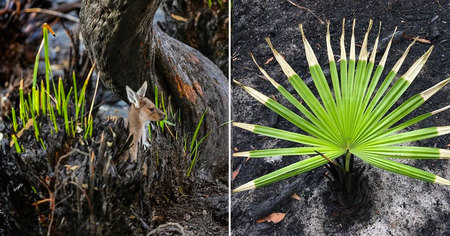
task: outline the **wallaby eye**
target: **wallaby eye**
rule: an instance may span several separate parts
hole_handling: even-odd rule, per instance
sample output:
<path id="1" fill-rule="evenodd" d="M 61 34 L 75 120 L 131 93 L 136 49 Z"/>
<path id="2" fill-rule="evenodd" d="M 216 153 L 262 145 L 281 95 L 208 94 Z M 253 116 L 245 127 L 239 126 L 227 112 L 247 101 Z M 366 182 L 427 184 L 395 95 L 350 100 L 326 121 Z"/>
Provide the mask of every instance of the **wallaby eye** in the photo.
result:
<path id="1" fill-rule="evenodd" d="M 151 107 L 150 110 L 152 112 L 156 109 L 153 107 Z"/>

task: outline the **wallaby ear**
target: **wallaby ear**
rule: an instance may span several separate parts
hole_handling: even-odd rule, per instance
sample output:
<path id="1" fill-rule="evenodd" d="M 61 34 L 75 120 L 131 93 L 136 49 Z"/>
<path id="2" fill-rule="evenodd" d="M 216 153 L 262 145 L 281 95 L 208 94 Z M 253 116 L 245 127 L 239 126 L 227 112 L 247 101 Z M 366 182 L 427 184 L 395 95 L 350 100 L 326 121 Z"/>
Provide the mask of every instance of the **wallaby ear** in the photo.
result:
<path id="1" fill-rule="evenodd" d="M 139 108 L 139 99 L 137 99 L 137 95 L 132 89 L 127 86 L 126 87 L 127 96 L 129 101 L 130 102 L 137 108 Z"/>
<path id="2" fill-rule="evenodd" d="M 136 94 L 140 97 L 145 97 L 146 92 L 147 88 L 147 81 L 145 81 L 143 85 L 141 87 L 137 92 Z"/>

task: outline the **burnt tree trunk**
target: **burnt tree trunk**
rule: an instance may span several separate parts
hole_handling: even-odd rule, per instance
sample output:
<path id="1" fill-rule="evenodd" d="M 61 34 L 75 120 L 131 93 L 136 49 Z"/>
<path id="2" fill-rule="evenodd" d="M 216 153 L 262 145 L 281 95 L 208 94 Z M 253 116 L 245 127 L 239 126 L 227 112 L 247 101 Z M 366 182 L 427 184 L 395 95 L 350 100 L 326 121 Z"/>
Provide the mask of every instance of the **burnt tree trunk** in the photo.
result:
<path id="1" fill-rule="evenodd" d="M 136 91 L 145 81 L 149 81 L 147 95 L 152 94 L 155 85 L 164 92 L 165 97 L 172 96 L 172 103 L 175 109 L 181 111 L 182 128 L 185 136 L 191 137 L 204 111 L 206 111 L 206 116 L 198 137 L 202 137 L 210 131 L 211 135 L 205 140 L 196 167 L 205 170 L 206 176 L 225 179 L 227 171 L 228 130 L 226 126 L 218 126 L 227 121 L 228 113 L 227 109 L 228 93 L 227 79 L 217 66 L 196 50 L 172 38 L 153 25 L 153 18 L 161 0 L 149 0 L 95 1 L 83 0 L 80 16 L 81 22 L 81 30 L 87 50 L 101 75 L 101 79 L 104 85 L 124 100 L 126 100 L 125 86 L 127 85 Z M 172 158 L 168 156 L 159 155 L 163 158 Z"/>

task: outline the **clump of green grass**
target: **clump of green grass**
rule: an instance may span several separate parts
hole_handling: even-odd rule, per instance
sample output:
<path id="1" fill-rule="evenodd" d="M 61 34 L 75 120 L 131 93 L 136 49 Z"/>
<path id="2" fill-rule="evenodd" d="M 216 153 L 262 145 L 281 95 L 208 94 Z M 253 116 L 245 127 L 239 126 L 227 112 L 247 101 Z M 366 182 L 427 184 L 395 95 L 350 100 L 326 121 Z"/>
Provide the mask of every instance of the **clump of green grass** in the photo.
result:
<path id="1" fill-rule="evenodd" d="M 161 121 L 156 121 L 157 127 L 162 133 L 166 131 L 176 140 L 178 139 L 178 131 L 179 130 L 175 129 L 175 134 L 171 131 L 170 126 L 176 126 L 181 124 L 181 117 L 180 112 L 174 114 L 171 104 L 171 96 L 168 97 L 168 102 L 165 102 L 163 92 L 159 90 L 157 86 L 155 86 L 154 91 L 154 103 L 156 108 L 162 110 L 166 114 L 166 118 Z M 189 177 L 194 168 L 196 163 L 197 163 L 201 145 L 205 140 L 211 133 L 211 131 L 201 138 L 197 138 L 199 131 L 205 117 L 206 110 L 202 115 L 191 138 L 190 139 L 190 143 L 188 148 L 188 137 L 184 137 L 184 151 L 185 155 L 189 157 L 191 161 L 186 176 Z M 149 140 L 151 140 L 151 124 L 148 124 L 148 130 Z M 156 153 L 157 158 L 159 153 Z M 175 123 L 171 122 L 172 119 Z M 157 161 L 158 164 L 158 158 Z"/>
<path id="2" fill-rule="evenodd" d="M 189 149 L 189 154 L 191 161 L 190 165 L 187 172 L 186 176 L 189 177 L 194 167 L 197 162 L 197 160 L 199 153 L 199 148 L 202 143 L 211 133 L 211 131 L 209 132 L 203 137 L 198 140 L 197 139 L 198 133 L 203 122 L 204 118 L 206 114 L 206 111 L 204 111 L 199 121 L 192 137 L 191 142 Z M 185 145 L 185 152 L 186 150 L 186 143 Z"/>
<path id="3" fill-rule="evenodd" d="M 19 128 L 19 119 L 24 126 L 31 118 L 32 122 L 36 141 L 41 144 L 44 149 L 46 149 L 44 140 L 41 139 L 40 130 L 41 125 L 38 121 L 37 116 L 44 116 L 53 123 L 54 129 L 50 132 L 58 132 L 63 126 L 65 132 L 70 136 L 75 137 L 78 129 L 85 130 L 85 139 L 92 136 L 93 120 L 91 115 L 86 118 L 84 114 L 84 110 L 86 102 L 85 95 L 86 89 L 94 68 L 92 67 L 79 95 L 77 89 L 75 74 L 73 72 L 73 88 L 72 86 L 66 94 L 63 83 L 63 80 L 60 76 L 56 86 L 53 78 L 49 56 L 49 49 L 48 36 L 49 32 L 54 36 L 54 32 L 48 24 L 43 24 L 43 39 L 37 53 L 34 66 L 31 91 L 28 95 L 28 99 L 25 99 L 23 83 L 23 80 L 20 81 L 19 94 L 19 117 L 17 117 L 13 107 L 12 111 L 13 129 L 16 134 Z M 45 80 L 40 80 L 40 85 L 37 83 L 39 62 L 42 49 L 44 47 Z M 20 138 L 13 134 L 12 138 L 18 154 L 24 149 L 19 147 Z M 63 124 L 58 123 L 58 117 L 62 117 Z M 49 89 L 51 83 L 53 90 Z M 72 111 L 76 111 L 74 115 Z M 69 109 L 72 107 L 76 109 Z"/>
<path id="4" fill-rule="evenodd" d="M 400 144 L 445 135 L 450 132 L 450 126 L 432 127 L 398 133 L 408 127 L 449 108 L 449 106 L 427 113 L 403 122 L 398 122 L 416 109 L 442 88 L 450 81 L 450 77 L 422 92 L 413 96 L 393 110 L 393 106 L 417 76 L 433 50 L 433 46 L 411 66 L 407 72 L 400 76 L 389 89 L 414 42 L 406 50 L 377 89 L 378 83 L 385 66 L 392 40 L 389 43 L 378 65 L 373 73 L 379 35 L 379 31 L 370 57 L 367 49 L 368 37 L 372 24 L 371 20 L 364 38 L 358 60 L 356 60 L 354 31 L 355 20 L 353 24 L 349 60 L 347 56 L 344 41 L 344 19 L 340 41 L 341 51 L 339 72 L 332 52 L 328 21 L 326 40 L 331 78 L 332 90 L 330 87 L 300 24 L 300 28 L 310 72 L 322 103 L 272 45 L 269 39 L 266 39 L 275 57 L 290 83 L 304 102 L 298 100 L 281 85 L 269 76 L 267 72 L 254 61 L 263 75 L 304 117 L 290 110 L 273 99 L 255 90 L 236 81 L 235 82 L 257 100 L 305 132 L 307 135 L 259 125 L 232 122 L 234 126 L 262 135 L 297 143 L 300 147 L 245 151 L 233 153 L 234 157 L 260 158 L 274 156 L 315 155 L 255 179 L 235 189 L 234 192 L 249 190 L 264 186 L 317 168 L 342 156 L 344 160 L 344 173 L 350 170 L 350 159 L 354 156 L 373 166 L 398 174 L 433 183 L 450 185 L 450 181 L 425 171 L 391 160 L 392 159 L 450 159 L 450 151 L 446 149 L 410 146 L 397 146 Z"/>
<path id="5" fill-rule="evenodd" d="M 166 129 L 168 131 L 170 135 L 177 139 L 178 135 L 177 131 L 175 131 L 175 135 L 174 135 L 169 126 L 175 126 L 177 125 L 169 120 L 176 120 L 176 117 L 173 111 L 171 103 L 171 98 L 169 95 L 168 100 L 170 100 L 166 103 L 165 103 L 163 91 L 159 92 L 159 88 L 155 85 L 154 92 L 154 103 L 156 108 L 162 110 L 166 116 L 164 120 L 160 121 L 156 121 L 157 126 L 159 130 L 163 133 Z M 151 124 L 149 123 L 147 129 L 148 127 L 148 139 L 151 140 Z"/>

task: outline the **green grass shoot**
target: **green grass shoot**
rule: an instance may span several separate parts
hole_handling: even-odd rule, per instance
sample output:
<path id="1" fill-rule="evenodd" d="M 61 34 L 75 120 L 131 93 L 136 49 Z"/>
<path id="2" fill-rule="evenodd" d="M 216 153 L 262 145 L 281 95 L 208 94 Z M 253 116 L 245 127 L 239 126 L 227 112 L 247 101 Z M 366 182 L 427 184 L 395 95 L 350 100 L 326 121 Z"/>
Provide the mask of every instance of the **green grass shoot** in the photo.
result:
<path id="1" fill-rule="evenodd" d="M 197 161 L 197 159 L 199 152 L 199 147 L 202 142 L 209 136 L 211 132 L 208 132 L 204 137 L 199 140 L 201 141 L 197 141 L 197 136 L 200 129 L 200 127 L 203 121 L 206 114 L 206 111 L 204 111 L 198 123 L 195 131 L 192 137 L 190 148 L 189 147 L 191 162 L 187 172 L 186 176 L 189 177 Z M 184 148 L 186 151 L 186 138 Z"/>
<path id="2" fill-rule="evenodd" d="M 37 121 L 37 117 L 41 115 L 48 118 L 53 124 L 53 130 L 50 130 L 51 133 L 59 131 L 58 117 L 62 117 L 64 121 L 64 131 L 69 135 L 75 136 L 78 125 L 78 120 L 81 116 L 85 118 L 84 112 L 85 102 L 85 94 L 89 80 L 94 68 L 94 65 L 91 69 L 88 76 L 85 81 L 80 94 L 78 92 L 76 82 L 75 73 L 73 73 L 73 87 L 70 87 L 69 92 L 66 94 L 63 81 L 60 76 L 56 85 L 52 77 L 52 73 L 49 56 L 48 32 L 54 33 L 48 24 L 43 24 L 43 39 L 36 55 L 35 60 L 32 81 L 31 91 L 28 95 L 28 99 L 24 99 L 24 83 L 22 78 L 20 82 L 19 93 L 19 117 L 23 124 L 26 124 L 31 117 L 33 123 L 33 127 L 36 139 L 40 143 L 44 149 L 46 149 L 44 140 L 40 136 L 40 125 Z M 38 72 L 40 56 L 43 47 L 44 49 L 45 75 L 45 80 L 40 80 L 40 87 L 38 84 Z M 80 122 L 82 129 L 86 131 L 85 138 L 92 136 L 93 124 L 93 120 L 90 113 L 90 119 L 84 119 L 85 122 Z M 12 107 L 13 127 L 15 133 L 19 128 L 19 123 L 16 116 L 16 110 Z M 16 135 L 13 136 L 17 152 L 19 153 L 23 151 L 19 144 Z M 75 114 L 73 116 L 70 103 L 74 100 Z M 50 88 L 51 83 L 54 91 L 52 96 Z M 75 115 L 75 120 L 72 119 Z M 57 110 L 56 114 L 54 109 Z"/>
<path id="3" fill-rule="evenodd" d="M 14 107 L 13 106 L 11 110 L 12 114 L 13 128 L 13 129 L 16 134 L 17 132 L 18 127 L 16 115 Z"/>
<path id="4" fill-rule="evenodd" d="M 22 151 L 15 135 L 16 134 L 12 134 L 12 137 L 15 147 L 17 153 L 21 153 Z"/>
<path id="5" fill-rule="evenodd" d="M 204 111 L 199 121 L 195 131 L 192 137 L 191 143 L 190 145 L 190 149 L 188 150 L 192 151 L 194 147 L 194 145 L 196 141 L 197 136 L 201 125 L 206 114 L 206 111 Z"/>

